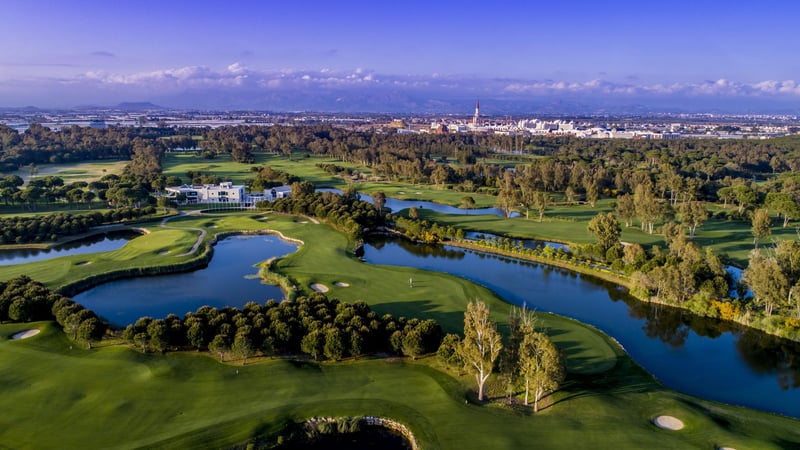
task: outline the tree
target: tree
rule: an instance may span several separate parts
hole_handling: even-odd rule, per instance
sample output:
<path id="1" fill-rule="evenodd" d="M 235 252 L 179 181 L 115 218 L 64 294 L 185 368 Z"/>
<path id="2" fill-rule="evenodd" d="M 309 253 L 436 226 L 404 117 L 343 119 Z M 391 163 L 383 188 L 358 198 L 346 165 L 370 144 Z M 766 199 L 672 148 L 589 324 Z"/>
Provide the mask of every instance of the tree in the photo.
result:
<path id="1" fill-rule="evenodd" d="M 510 170 L 506 170 L 503 175 L 503 179 L 499 181 L 500 184 L 495 206 L 503 211 L 505 218 L 509 218 L 515 206 L 519 205 L 520 199 L 519 192 L 514 182 L 513 175 Z"/>
<path id="2" fill-rule="evenodd" d="M 633 218 L 636 216 L 636 209 L 633 197 L 629 194 L 625 194 L 617 197 L 617 203 L 615 208 L 615 212 L 625 223 L 626 228 L 631 226 Z"/>
<path id="3" fill-rule="evenodd" d="M 609 249 L 619 245 L 621 233 L 621 227 L 615 216 L 611 213 L 600 213 L 591 219 L 588 225 L 588 230 L 597 240 L 598 244 L 602 250 L 603 254 Z"/>
<path id="4" fill-rule="evenodd" d="M 519 350 L 519 373 L 525 382 L 525 405 L 529 405 L 529 393 L 532 386 L 534 393 L 534 412 L 538 412 L 538 404 L 543 395 L 558 388 L 564 377 L 565 371 L 562 357 L 557 348 L 547 336 L 540 332 L 536 332 L 531 329 L 526 329 Z"/>
<path id="5" fill-rule="evenodd" d="M 402 353 L 407 356 L 410 356 L 414 360 L 424 352 L 424 348 L 421 334 L 416 330 L 410 330 L 403 336 L 402 345 Z"/>
<path id="6" fill-rule="evenodd" d="M 769 258 L 762 256 L 758 250 L 754 250 L 751 254 L 751 256 L 748 266 L 743 273 L 743 278 L 753 292 L 755 303 L 763 306 L 767 316 L 771 316 L 775 307 L 780 305 L 789 298 L 789 290 L 791 286 L 775 258 Z"/>
<path id="7" fill-rule="evenodd" d="M 586 201 L 589 203 L 590 207 L 594 208 L 599 197 L 599 188 L 595 180 L 586 186 Z"/>
<path id="8" fill-rule="evenodd" d="M 702 203 L 698 201 L 692 201 L 683 203 L 680 209 L 682 222 L 689 230 L 689 239 L 693 241 L 696 229 L 708 219 L 709 215 L 708 211 Z"/>
<path id="9" fill-rule="evenodd" d="M 255 347 L 250 335 L 252 331 L 252 326 L 246 325 L 237 330 L 231 350 L 233 354 L 241 358 L 243 367 L 246 364 L 247 358 L 251 356 L 255 351 Z"/>
<path id="10" fill-rule="evenodd" d="M 376 192 L 372 195 L 372 196 L 374 203 L 374 205 L 378 212 L 381 213 L 385 204 L 386 200 L 386 196 L 384 192 L 380 191 Z"/>
<path id="11" fill-rule="evenodd" d="M 77 331 L 77 335 L 78 339 L 86 343 L 90 350 L 92 347 L 92 343 L 100 339 L 104 330 L 104 328 L 97 318 L 92 317 L 82 321 Z"/>
<path id="12" fill-rule="evenodd" d="M 466 209 L 470 209 L 474 208 L 475 204 L 475 199 L 471 196 L 465 196 L 461 198 L 461 208 Z"/>
<path id="13" fill-rule="evenodd" d="M 456 334 L 448 333 L 443 339 L 437 351 L 437 355 L 442 363 L 443 362 L 448 369 L 451 364 L 456 365 L 463 365 L 463 362 L 460 357 L 459 349 L 461 345 L 461 340 L 460 336 Z"/>
<path id="14" fill-rule="evenodd" d="M 318 360 L 319 356 L 323 354 L 325 342 L 325 335 L 318 329 L 316 329 L 311 331 L 302 338 L 301 343 L 301 351 L 312 356 L 313 360 Z"/>
<path id="15" fill-rule="evenodd" d="M 464 337 L 461 347 L 461 355 L 467 366 L 475 375 L 478 386 L 478 400 L 484 400 L 484 384 L 491 374 L 498 356 L 502 348 L 501 335 L 497 332 L 495 323 L 489 319 L 489 310 L 485 303 L 476 300 L 467 304 L 467 308 L 464 318 Z"/>
<path id="16" fill-rule="evenodd" d="M 323 348 L 323 352 L 326 358 L 336 361 L 342 360 L 345 352 L 344 333 L 337 328 L 331 327 L 326 330 L 325 335 L 325 339 Z"/>
<path id="17" fill-rule="evenodd" d="M 771 235 L 770 218 L 767 209 L 759 209 L 754 212 L 752 223 L 752 233 L 754 237 L 754 245 L 756 249 L 758 248 L 760 241 Z"/>
<path id="18" fill-rule="evenodd" d="M 216 334 L 212 340 L 209 344 L 209 351 L 213 352 L 218 354 L 221 362 L 224 361 L 225 354 L 229 349 L 228 341 L 225 335 L 221 334 Z"/>
<path id="19" fill-rule="evenodd" d="M 532 202 L 534 207 L 536 208 L 539 215 L 539 222 L 542 222 L 543 218 L 546 208 L 550 205 L 551 201 L 551 197 L 547 193 L 539 191 L 535 191 L 532 196 Z"/>
<path id="20" fill-rule="evenodd" d="M 783 216 L 783 228 L 787 227 L 790 219 L 800 217 L 800 208 L 795 200 L 789 194 L 781 192 L 771 192 L 767 194 L 765 201 L 765 205 L 779 214 Z"/>

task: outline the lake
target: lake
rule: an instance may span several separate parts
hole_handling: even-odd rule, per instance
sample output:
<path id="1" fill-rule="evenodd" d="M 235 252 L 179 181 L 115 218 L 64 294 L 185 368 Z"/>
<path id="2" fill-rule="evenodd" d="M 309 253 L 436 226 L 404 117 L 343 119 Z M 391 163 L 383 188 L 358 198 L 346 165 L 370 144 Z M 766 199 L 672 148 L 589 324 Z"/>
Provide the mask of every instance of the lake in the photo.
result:
<path id="1" fill-rule="evenodd" d="M 13 265 L 45 260 L 62 256 L 95 253 L 117 250 L 121 248 L 130 240 L 141 234 L 134 231 L 116 231 L 101 234 L 97 234 L 81 239 L 62 244 L 45 249 L 29 248 L 0 249 L 0 265 Z"/>
<path id="2" fill-rule="evenodd" d="M 283 300 L 284 295 L 279 287 L 263 284 L 257 276 L 258 268 L 254 265 L 267 259 L 292 253 L 297 249 L 297 244 L 285 241 L 274 235 L 239 235 L 226 237 L 216 244 L 213 257 L 207 267 L 192 272 L 118 280 L 100 285 L 73 297 L 74 300 L 107 320 L 114 325 L 122 327 L 135 322 L 139 317 L 148 316 L 161 319 L 171 313 L 181 316 L 204 305 L 220 308 L 228 306 L 241 308 L 246 303 L 252 300 L 262 304 L 269 299 Z"/>
<path id="3" fill-rule="evenodd" d="M 380 239 L 367 242 L 364 258 L 367 263 L 407 266 L 448 273 L 463 277 L 490 288 L 508 302 L 542 312 L 551 312 L 574 318 L 597 327 L 619 341 L 633 359 L 667 386 L 700 397 L 796 417 L 800 416 L 800 345 L 747 329 L 736 324 L 696 317 L 683 310 L 644 303 L 630 297 L 623 288 L 596 279 L 553 267 L 446 246 L 422 246 L 405 241 Z"/>

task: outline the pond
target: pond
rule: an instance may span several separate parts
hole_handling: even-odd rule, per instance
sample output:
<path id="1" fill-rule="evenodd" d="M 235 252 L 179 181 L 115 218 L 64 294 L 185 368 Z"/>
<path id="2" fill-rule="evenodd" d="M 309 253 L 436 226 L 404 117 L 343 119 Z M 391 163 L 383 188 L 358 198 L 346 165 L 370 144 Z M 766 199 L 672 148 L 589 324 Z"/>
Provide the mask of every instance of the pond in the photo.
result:
<path id="1" fill-rule="evenodd" d="M 505 213 L 497 208 L 484 208 L 468 209 L 455 207 L 428 201 L 412 200 L 404 200 L 387 197 L 384 204 L 384 208 L 389 208 L 394 214 L 401 210 L 413 207 L 420 209 L 428 209 L 439 213 L 459 215 L 495 215 L 503 217 Z M 367 202 L 374 204 L 374 200 L 369 194 L 359 193 L 360 199 Z M 330 188 L 317 189 L 321 192 L 333 192 L 341 194 L 342 190 Z M 512 212 L 511 217 L 520 217 L 520 213 Z"/>
<path id="2" fill-rule="evenodd" d="M 619 341 L 632 358 L 667 386 L 700 397 L 796 417 L 800 417 L 800 345 L 746 329 L 735 324 L 700 318 L 682 310 L 640 302 L 632 298 L 621 287 L 561 269 L 452 247 L 424 246 L 396 240 L 376 239 L 367 243 L 364 259 L 367 263 L 407 266 L 448 273 L 466 278 L 486 286 L 511 303 L 543 312 L 552 312 L 571 317 L 599 328 Z"/>
<path id="3" fill-rule="evenodd" d="M 29 248 L 17 248 L 0 250 L 0 265 L 13 265 L 34 262 L 63 256 L 103 252 L 116 250 L 121 248 L 130 240 L 140 235 L 138 232 L 125 230 L 98 234 L 45 249 Z"/>
<path id="4" fill-rule="evenodd" d="M 194 272 L 118 280 L 103 284 L 73 297 L 75 301 L 117 326 L 123 327 L 144 316 L 162 318 L 171 313 L 181 316 L 204 305 L 220 308 L 226 306 L 241 307 L 250 300 L 262 303 L 269 299 L 283 300 L 284 295 L 279 287 L 263 284 L 257 276 L 258 268 L 254 265 L 265 260 L 294 252 L 298 245 L 282 240 L 274 235 L 228 236 L 216 244 L 213 256 L 208 266 Z"/>

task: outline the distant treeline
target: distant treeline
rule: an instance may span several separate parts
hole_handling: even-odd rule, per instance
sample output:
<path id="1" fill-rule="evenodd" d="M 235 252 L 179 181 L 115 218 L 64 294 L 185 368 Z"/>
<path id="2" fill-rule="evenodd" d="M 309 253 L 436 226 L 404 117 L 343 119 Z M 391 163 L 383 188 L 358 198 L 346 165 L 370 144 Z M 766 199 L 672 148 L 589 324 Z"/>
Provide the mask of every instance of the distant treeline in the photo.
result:
<path id="1" fill-rule="evenodd" d="M 131 220 L 155 213 L 155 208 L 149 206 L 144 208 L 122 208 L 101 212 L 95 212 L 87 214 L 76 215 L 65 213 L 58 213 L 49 215 L 31 216 L 0 217 L 0 244 L 23 244 L 56 241 L 61 237 L 74 235 L 87 232 L 92 228 L 100 225 Z"/>

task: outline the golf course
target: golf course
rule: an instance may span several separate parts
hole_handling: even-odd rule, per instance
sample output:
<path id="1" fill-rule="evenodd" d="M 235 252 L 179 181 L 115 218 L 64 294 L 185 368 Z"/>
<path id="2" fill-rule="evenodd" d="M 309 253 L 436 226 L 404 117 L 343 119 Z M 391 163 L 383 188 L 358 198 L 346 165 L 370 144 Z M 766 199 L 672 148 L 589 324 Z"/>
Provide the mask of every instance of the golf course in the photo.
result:
<path id="1" fill-rule="evenodd" d="M 547 407 L 538 414 L 499 402 L 475 403 L 473 378 L 453 368 L 446 368 L 433 356 L 414 361 L 404 358 L 372 358 L 322 363 L 279 358 L 254 358 L 244 367 L 237 361 L 222 363 L 207 353 L 185 352 L 146 355 L 116 340 L 105 340 L 90 351 L 68 339 L 54 323 L 45 322 L 0 325 L 0 382 L 6 387 L 0 403 L 6 412 L 0 420 L 0 442 L 7 448 L 71 448 L 91 446 L 106 448 L 225 448 L 256 441 L 266 445 L 277 440 L 288 421 L 302 421 L 315 416 L 333 417 L 371 415 L 391 418 L 408 426 L 422 448 L 578 448 L 600 443 L 610 448 L 785 448 L 800 445 L 800 430 L 795 419 L 709 402 L 666 389 L 634 363 L 616 343 L 598 331 L 573 320 L 542 313 L 537 322 L 567 354 L 568 377 L 559 390 L 547 399 Z M 348 254 L 353 245 L 342 233 L 300 217 L 252 212 L 188 215 L 138 225 L 148 231 L 119 250 L 0 268 L 0 278 L 5 280 L 24 273 L 56 290 L 102 271 L 165 266 L 202 257 L 204 245 L 191 252 L 196 242 L 212 242 L 216 233 L 272 231 L 303 242 L 298 251 L 274 263 L 272 271 L 288 279 L 303 293 L 312 293 L 311 285 L 325 285 L 328 296 L 347 301 L 364 300 L 379 313 L 436 319 L 447 332 L 460 332 L 466 303 L 477 298 L 487 303 L 502 332 L 509 306 L 482 286 L 449 275 L 406 268 L 366 265 Z M 661 415 L 675 416 L 685 424 L 679 432 L 660 428 L 652 421 Z M 36 328 L 42 332 L 25 339 L 11 339 L 16 333 Z M 490 382 L 489 395 L 501 399 L 505 389 Z M 409 290 L 408 278 L 420 281 Z"/>

